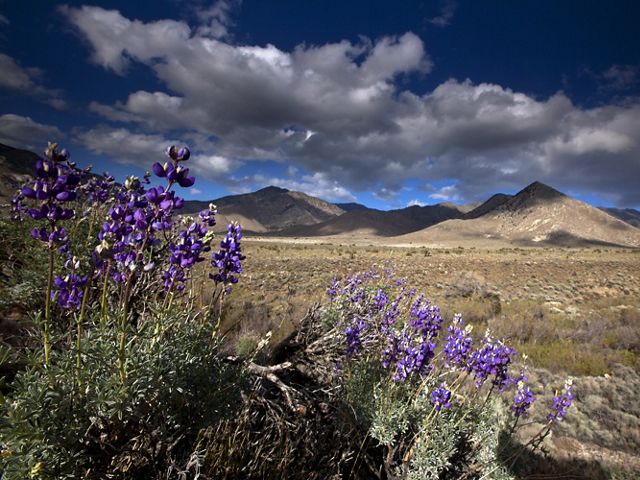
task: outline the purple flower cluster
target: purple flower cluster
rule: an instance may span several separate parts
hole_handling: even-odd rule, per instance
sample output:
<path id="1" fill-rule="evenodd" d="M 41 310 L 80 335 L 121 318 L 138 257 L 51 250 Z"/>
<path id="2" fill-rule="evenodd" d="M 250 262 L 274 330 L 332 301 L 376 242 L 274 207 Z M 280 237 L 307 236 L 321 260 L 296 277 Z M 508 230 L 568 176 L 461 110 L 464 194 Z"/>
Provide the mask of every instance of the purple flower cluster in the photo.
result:
<path id="1" fill-rule="evenodd" d="M 12 202 L 14 210 L 24 210 L 33 220 L 47 220 L 47 225 L 32 229 L 31 235 L 35 238 L 48 244 L 51 249 L 56 244 L 61 244 L 67 242 L 67 235 L 66 230 L 58 225 L 59 221 L 72 219 L 75 214 L 74 210 L 65 206 L 66 202 L 74 201 L 77 195 L 76 188 L 80 179 L 76 169 L 68 163 L 69 155 L 66 149 L 57 152 L 57 144 L 50 143 L 45 152 L 45 158 L 37 160 L 36 167 L 36 177 L 34 181 L 24 185 Z M 24 199 L 34 201 L 35 205 L 30 207 L 23 206 Z"/>
<path id="2" fill-rule="evenodd" d="M 523 417 L 527 417 L 527 412 L 536 399 L 532 392 L 530 390 L 528 386 L 526 386 L 520 382 L 517 390 L 513 398 L 512 407 L 511 407 L 514 415 L 516 418 Z"/>
<path id="3" fill-rule="evenodd" d="M 177 241 L 170 243 L 169 248 L 170 253 L 169 260 L 169 268 L 163 273 L 164 289 L 167 291 L 180 291 L 184 290 L 186 279 L 186 271 L 192 267 L 197 263 L 203 261 L 202 253 L 207 252 L 211 250 L 207 236 L 209 231 L 207 227 L 213 227 L 216 223 L 215 219 L 216 209 L 214 205 L 210 204 L 208 210 L 204 210 L 199 213 L 199 222 L 191 222 L 187 228 L 180 231 L 177 238 Z"/>
<path id="4" fill-rule="evenodd" d="M 172 218 L 175 211 L 183 207 L 185 201 L 170 189 L 174 182 L 180 183 L 189 170 L 179 166 L 177 162 L 186 160 L 189 156 L 188 149 L 184 148 L 178 150 L 172 145 L 166 152 L 173 159 L 166 169 L 154 166 L 154 172 L 161 173 L 160 177 L 168 177 L 167 171 L 175 172 L 179 168 L 182 176 L 176 177 L 172 174 L 167 187 L 159 186 L 145 189 L 144 183 L 148 183 L 148 178 L 141 181 L 136 177 L 128 177 L 124 184 L 124 188 L 116 194 L 115 204 L 110 208 L 107 220 L 103 223 L 99 238 L 101 243 L 96 250 L 99 265 L 103 266 L 106 258 L 114 261 L 110 272 L 114 281 L 123 282 L 139 272 L 139 267 L 144 263 L 144 271 L 153 268 L 154 262 L 149 256 L 149 250 L 158 243 L 157 233 L 170 231 L 173 225 Z M 171 285 L 176 284 L 175 280 L 168 280 Z M 174 271 L 175 276 L 180 276 L 178 271 Z M 181 152 L 179 158 L 175 152 Z"/>
<path id="5" fill-rule="evenodd" d="M 84 292 L 84 288 L 88 280 L 86 276 L 81 276 L 78 274 L 79 266 L 79 261 L 75 258 L 71 258 L 65 262 L 65 268 L 69 272 L 63 276 L 56 276 L 54 280 L 54 285 L 55 289 L 51 293 L 51 299 L 57 302 L 60 307 L 66 310 L 75 310 L 79 309 L 82 303 Z"/>
<path id="6" fill-rule="evenodd" d="M 470 334 L 470 330 L 463 328 L 464 322 L 460 315 L 455 315 L 451 325 L 448 328 L 449 335 L 446 337 L 443 352 L 448 364 L 458 366 L 466 364 L 469 355 L 473 346 L 473 339 Z"/>
<path id="7" fill-rule="evenodd" d="M 227 233 L 224 238 L 220 243 L 220 250 L 212 255 L 211 261 L 211 265 L 217 268 L 218 272 L 209 276 L 218 284 L 226 285 L 228 291 L 231 284 L 234 284 L 238 282 L 237 274 L 243 271 L 241 263 L 246 257 L 241 254 L 241 246 L 240 241 L 242 237 L 242 231 L 241 226 L 237 223 L 233 223 L 228 225 Z"/>
<path id="8" fill-rule="evenodd" d="M 428 373 L 430 369 L 430 363 L 434 356 L 436 343 L 428 337 L 424 337 L 406 329 L 397 334 L 395 330 L 389 329 L 387 333 L 388 344 L 384 350 L 382 364 L 383 368 L 392 370 L 392 379 L 397 382 L 404 382 L 412 375 L 423 375 Z"/>
<path id="9" fill-rule="evenodd" d="M 347 347 L 346 348 L 346 356 L 349 358 L 356 354 L 362 347 L 363 341 L 361 337 L 361 333 L 366 327 L 366 323 L 361 319 L 354 319 L 350 325 L 345 328 L 344 332 L 345 334 Z"/>
<path id="10" fill-rule="evenodd" d="M 173 162 L 168 162 L 163 165 L 157 162 L 153 164 L 152 169 L 155 175 L 162 178 L 167 178 L 170 186 L 176 183 L 185 188 L 191 187 L 195 182 L 195 177 L 189 175 L 189 169 L 179 165 L 179 162 L 185 161 L 190 158 L 190 151 L 185 147 L 179 149 L 172 145 L 166 149 L 165 153 Z"/>
<path id="11" fill-rule="evenodd" d="M 388 302 L 388 299 L 386 294 L 384 290 L 380 289 L 379 289 L 374 296 L 373 300 L 376 307 L 378 311 L 384 311 Z"/>
<path id="12" fill-rule="evenodd" d="M 483 345 L 476 350 L 472 352 L 467 362 L 467 372 L 472 373 L 476 381 L 476 387 L 480 388 L 487 378 L 494 375 L 493 384 L 501 389 L 507 384 L 508 378 L 508 368 L 512 361 L 512 356 L 516 354 L 515 350 L 507 346 L 501 341 L 492 339 L 488 336 L 483 339 Z"/>
<path id="13" fill-rule="evenodd" d="M 571 405 L 574 398 L 572 391 L 572 385 L 570 381 L 566 382 L 563 391 L 558 395 L 554 396 L 552 400 L 551 413 L 547 417 L 548 421 L 553 421 L 562 420 L 566 415 L 568 409 Z"/>
<path id="14" fill-rule="evenodd" d="M 106 172 L 101 176 L 91 176 L 88 181 L 81 186 L 82 192 L 89 204 L 93 206 L 99 206 L 105 204 L 112 196 L 114 191 L 117 187 L 114 177 Z"/>
<path id="15" fill-rule="evenodd" d="M 331 285 L 327 290 L 327 294 L 332 302 L 335 300 L 338 294 L 339 288 L 339 281 L 334 276 L 334 278 Z"/>
<path id="16" fill-rule="evenodd" d="M 431 393 L 431 401 L 434 405 L 436 410 L 439 411 L 443 408 L 449 408 L 451 405 L 451 392 L 446 388 L 444 384 L 441 384 L 440 386 L 434 389 Z"/>
<path id="17" fill-rule="evenodd" d="M 440 314 L 439 308 L 424 299 L 424 295 L 420 295 L 412 304 L 410 312 L 410 325 L 420 334 L 425 337 L 434 338 L 438 335 L 441 327 L 442 321 Z"/>

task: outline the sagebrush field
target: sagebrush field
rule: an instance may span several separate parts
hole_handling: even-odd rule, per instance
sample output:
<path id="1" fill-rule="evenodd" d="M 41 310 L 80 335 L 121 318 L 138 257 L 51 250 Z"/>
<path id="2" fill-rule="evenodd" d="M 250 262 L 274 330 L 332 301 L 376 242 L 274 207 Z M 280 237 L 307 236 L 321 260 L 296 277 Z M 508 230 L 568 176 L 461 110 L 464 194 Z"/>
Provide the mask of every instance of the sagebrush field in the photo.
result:
<path id="1" fill-rule="evenodd" d="M 253 239 L 250 235 L 245 242 L 247 255 L 244 282 L 229 298 L 227 324 L 230 338 L 242 349 L 256 342 L 269 330 L 279 339 L 291 331 L 311 303 L 326 301 L 326 289 L 334 277 L 343 278 L 350 273 L 390 262 L 396 266 L 398 275 L 403 276 L 440 307 L 445 318 L 450 319 L 457 312 L 478 330 L 488 329 L 527 355 L 535 373 L 532 377 L 536 383 L 547 384 L 569 375 L 576 376 L 576 408 L 553 439 L 558 454 L 599 461 L 607 465 L 640 470 L 640 404 L 636 399 L 640 389 L 640 250 L 627 249 L 507 248 L 496 249 L 466 248 L 395 247 L 383 244 L 357 245 L 335 241 L 326 244 L 317 239 Z M 574 471 L 575 478 L 588 478 L 587 473 Z"/>

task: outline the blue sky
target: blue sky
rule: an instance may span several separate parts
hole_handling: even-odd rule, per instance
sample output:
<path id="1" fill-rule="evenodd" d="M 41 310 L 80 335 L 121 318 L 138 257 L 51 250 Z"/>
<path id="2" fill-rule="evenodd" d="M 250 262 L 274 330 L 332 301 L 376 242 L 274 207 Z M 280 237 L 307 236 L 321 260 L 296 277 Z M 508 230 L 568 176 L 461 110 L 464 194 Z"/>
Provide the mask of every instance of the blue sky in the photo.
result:
<path id="1" fill-rule="evenodd" d="M 451 201 L 462 204 L 482 200 L 496 192 L 514 193 L 536 179 L 596 205 L 640 207 L 640 37 L 637 33 L 640 3 L 633 1 L 425 1 L 421 2 L 205 0 L 108 1 L 94 2 L 0 1 L 0 142 L 39 151 L 53 138 L 70 149 L 76 161 L 117 175 L 139 174 L 160 158 L 167 143 L 186 144 L 193 150 L 191 165 L 198 179 L 188 198 L 209 199 L 275 185 L 314 194 L 331 201 L 356 201 L 382 209 Z"/>

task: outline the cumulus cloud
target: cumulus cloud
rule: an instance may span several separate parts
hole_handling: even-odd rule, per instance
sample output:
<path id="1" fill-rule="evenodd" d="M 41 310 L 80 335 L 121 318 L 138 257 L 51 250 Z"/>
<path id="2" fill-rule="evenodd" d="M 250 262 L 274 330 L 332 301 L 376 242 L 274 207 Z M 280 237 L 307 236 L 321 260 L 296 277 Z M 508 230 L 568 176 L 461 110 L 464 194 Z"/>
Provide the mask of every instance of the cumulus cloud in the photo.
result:
<path id="1" fill-rule="evenodd" d="M 199 8 L 196 13 L 202 24 L 197 30 L 198 34 L 218 39 L 221 39 L 229 36 L 229 28 L 233 25 L 232 14 L 237 8 L 241 4 L 241 0 L 218 0 L 207 8 Z"/>
<path id="2" fill-rule="evenodd" d="M 271 160 L 285 162 L 321 176 L 330 186 L 336 182 L 348 192 L 375 189 L 379 198 L 392 198 L 409 178 L 431 181 L 454 178 L 460 199 L 478 200 L 491 191 L 520 188 L 536 179 L 562 189 L 587 189 L 628 205 L 640 205 L 640 192 L 636 184 L 640 174 L 640 103 L 580 108 L 561 92 L 546 98 L 537 98 L 499 85 L 452 79 L 421 95 L 400 88 L 402 76 L 427 74 L 433 66 L 421 38 L 411 33 L 372 40 L 348 41 L 318 45 L 300 45 L 287 52 L 273 45 L 236 45 L 172 19 L 145 23 L 127 18 L 117 11 L 85 6 L 80 8 L 62 7 L 62 11 L 90 45 L 92 62 L 122 76 L 133 61 L 152 69 L 165 91 L 136 91 L 111 105 L 94 102 L 89 108 L 108 120 L 128 123 L 142 130 L 216 138 L 208 154 L 244 162 Z M 220 161 L 215 168 L 227 168 Z"/>
<path id="3" fill-rule="evenodd" d="M 244 193 L 269 186 L 275 186 L 294 191 L 299 191 L 328 201 L 343 202 L 353 202 L 358 199 L 347 189 L 336 181 L 330 179 L 323 173 L 317 172 L 312 174 L 286 178 L 270 176 L 258 174 L 242 177 L 232 177 L 228 179 L 231 189 L 235 193 Z"/>
<path id="4" fill-rule="evenodd" d="M 435 191 L 428 196 L 432 199 L 443 202 L 455 202 L 461 200 L 457 187 L 454 185 L 448 185 L 442 187 L 438 189 L 432 189 Z"/>
<path id="5" fill-rule="evenodd" d="M 6 144 L 14 147 L 37 151 L 39 151 L 46 145 L 48 141 L 58 141 L 65 137 L 57 127 L 39 123 L 34 121 L 29 117 L 22 116 L 14 114 L 4 114 L 0 116 L 0 143 Z"/>
<path id="6" fill-rule="evenodd" d="M 409 201 L 406 206 L 408 207 L 417 206 L 422 207 L 426 205 L 427 204 L 417 199 L 413 199 Z"/>
<path id="7" fill-rule="evenodd" d="M 162 161 L 165 157 L 164 150 L 169 145 L 183 145 L 184 141 L 174 139 L 158 134 L 148 134 L 131 131 L 125 128 L 115 128 L 103 125 L 95 128 L 75 131 L 74 140 L 81 144 L 94 153 L 104 155 L 119 163 L 137 165 L 148 169 L 155 161 Z M 209 147 L 209 143 L 201 138 L 189 145 L 193 153 L 187 165 L 198 175 L 211 180 L 227 178 L 239 166 L 240 162 L 218 155 L 207 154 L 202 147 Z"/>
<path id="8" fill-rule="evenodd" d="M 0 83 L 0 88 L 18 91 L 37 97 L 57 109 L 62 109 L 66 106 L 66 102 L 61 98 L 61 91 L 44 87 L 39 81 L 43 74 L 41 70 L 35 67 L 25 68 L 21 66 L 11 57 L 0 52 Z"/>

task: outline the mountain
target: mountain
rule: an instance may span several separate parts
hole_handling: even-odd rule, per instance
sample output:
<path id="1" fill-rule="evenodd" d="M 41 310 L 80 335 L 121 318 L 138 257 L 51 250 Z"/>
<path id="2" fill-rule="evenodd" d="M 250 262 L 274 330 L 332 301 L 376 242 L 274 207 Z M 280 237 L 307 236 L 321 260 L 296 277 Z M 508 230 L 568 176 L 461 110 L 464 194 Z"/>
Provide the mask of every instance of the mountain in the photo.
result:
<path id="1" fill-rule="evenodd" d="M 540 182 L 535 182 L 502 203 L 505 197 L 493 201 L 498 205 L 475 218 L 449 220 L 423 230 L 398 237 L 399 242 L 474 242 L 500 241 L 525 245 L 552 245 L 575 246 L 598 245 L 640 246 L 640 230 L 596 208 L 568 196 Z"/>
<path id="2" fill-rule="evenodd" d="M 14 148 L 0 143 L 0 199 L 3 203 L 13 196 L 19 186 L 27 180 L 29 176 L 33 174 L 36 162 L 40 157 L 35 153 L 25 150 Z"/>
<path id="3" fill-rule="evenodd" d="M 466 213 L 464 217 L 466 219 L 471 219 L 480 217 L 500 206 L 505 203 L 513 197 L 512 195 L 497 193 L 492 196 L 486 201 L 473 209 Z"/>
<path id="4" fill-rule="evenodd" d="M 355 210 L 349 211 L 337 217 L 318 224 L 287 229 L 278 233 L 289 236 L 322 236 L 357 235 L 391 237 L 422 229 L 445 220 L 462 217 L 463 213 L 454 206 L 447 204 L 441 204 L 430 206 L 413 206 L 397 210 L 383 211 L 373 209 Z"/>
<path id="5" fill-rule="evenodd" d="M 329 220 L 345 213 L 343 209 L 333 204 L 300 192 L 291 191 L 278 187 L 270 186 L 252 193 L 228 196 L 211 201 L 219 208 L 218 225 L 221 229 L 230 221 L 236 220 L 240 222 L 246 230 L 261 233 L 301 226 L 315 224 Z M 200 202 L 190 201 L 185 203 L 184 213 L 194 213 L 206 207 L 209 202 Z"/>
<path id="6" fill-rule="evenodd" d="M 370 208 L 358 203 L 351 202 L 349 203 L 334 203 L 336 206 L 346 212 L 355 211 L 359 211 L 370 210 Z"/>
<path id="7" fill-rule="evenodd" d="M 624 209 L 620 208 L 615 208 L 597 207 L 601 210 L 625 222 L 638 228 L 640 228 L 640 211 L 634 209 L 628 208 Z"/>

